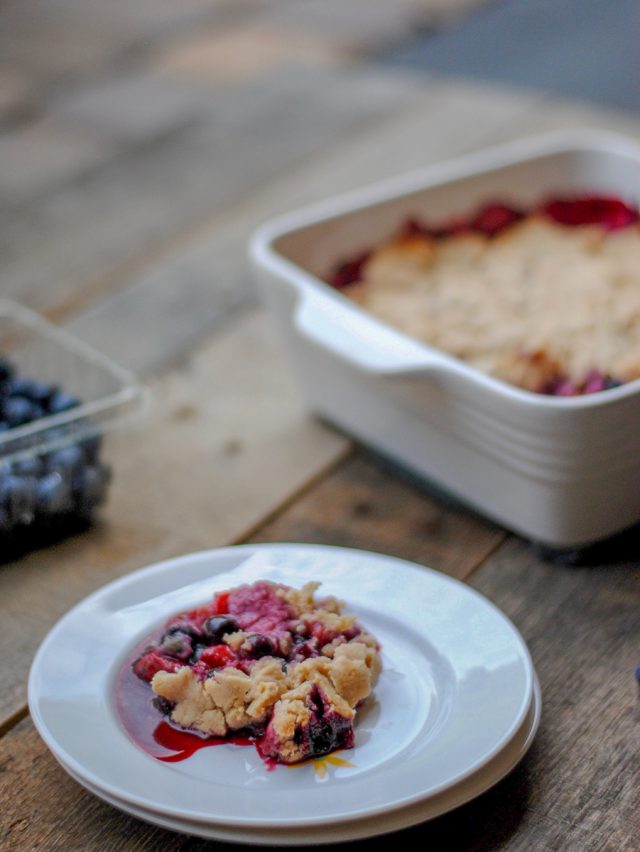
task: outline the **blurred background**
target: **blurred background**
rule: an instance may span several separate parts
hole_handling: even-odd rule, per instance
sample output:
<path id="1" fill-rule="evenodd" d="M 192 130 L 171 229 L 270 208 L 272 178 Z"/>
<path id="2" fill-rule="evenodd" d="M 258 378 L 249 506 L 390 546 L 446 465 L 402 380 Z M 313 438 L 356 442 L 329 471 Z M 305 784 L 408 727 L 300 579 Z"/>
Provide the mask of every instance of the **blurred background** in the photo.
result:
<path id="1" fill-rule="evenodd" d="M 137 370 L 149 370 L 152 359 L 125 351 L 129 338 L 117 320 L 140 329 L 149 318 L 142 308 L 135 317 L 112 304 L 113 322 L 92 322 L 87 312 L 108 293 L 116 294 L 134 283 L 153 294 L 156 318 L 172 314 L 172 334 L 184 335 L 177 352 L 254 297 L 248 275 L 237 262 L 227 267 L 221 251 L 241 253 L 249 231 L 259 219 L 299 201 L 306 201 L 371 178 L 347 174 L 333 186 L 308 186 L 304 194 L 259 205 L 244 227 L 215 244 L 205 240 L 189 253 L 180 248 L 204 233 L 223 229 L 231 211 L 252 200 L 267 184 L 298 172 L 349 139 L 367 140 L 367 128 L 379 128 L 409 108 L 434 111 L 432 126 L 426 125 L 425 145 L 429 148 L 445 101 L 450 100 L 461 118 L 474 109 L 472 90 L 456 88 L 443 97 L 442 81 L 464 81 L 492 89 L 486 121 L 495 135 L 501 91 L 507 100 L 513 87 L 638 112 L 640 91 L 636 84 L 639 3 L 632 0 L 313 0 L 0 0 L 0 198 L 2 291 L 59 321 L 83 313 L 83 324 L 75 330 Z M 449 114 L 450 141 L 424 159 L 443 157 L 484 141 L 456 139 Z M 162 281 L 177 276 L 183 289 L 169 293 Z M 207 295 L 214 272 L 219 282 L 215 305 Z M 388 170 L 391 174 L 416 164 L 399 158 Z M 180 325 L 185 292 L 190 294 L 190 309 Z M 438 91 L 437 105 L 428 94 Z"/>

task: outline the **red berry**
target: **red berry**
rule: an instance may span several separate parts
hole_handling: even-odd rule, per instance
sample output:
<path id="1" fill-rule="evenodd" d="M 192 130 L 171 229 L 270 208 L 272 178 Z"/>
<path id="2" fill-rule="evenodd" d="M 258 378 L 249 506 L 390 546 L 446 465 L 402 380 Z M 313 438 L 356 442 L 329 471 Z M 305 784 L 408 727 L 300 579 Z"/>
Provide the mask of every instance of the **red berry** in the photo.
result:
<path id="1" fill-rule="evenodd" d="M 587 394 L 601 391 L 605 388 L 606 376 L 598 370 L 591 370 L 586 377 L 582 389 L 582 393 Z"/>
<path id="2" fill-rule="evenodd" d="M 338 266 L 330 280 L 331 285 L 337 289 L 341 289 L 359 281 L 362 276 L 362 270 L 364 265 L 370 256 L 370 252 L 366 251 L 349 260 L 342 263 Z"/>
<path id="3" fill-rule="evenodd" d="M 511 207 L 501 204 L 492 204 L 484 207 L 480 210 L 472 221 L 471 226 L 474 230 L 489 236 L 493 236 L 523 218 L 523 213 Z"/>
<path id="4" fill-rule="evenodd" d="M 221 614 L 225 614 L 229 612 L 229 592 L 223 592 L 216 594 L 214 599 L 213 606 L 214 612 L 212 613 L 218 615 Z"/>
<path id="5" fill-rule="evenodd" d="M 428 227 L 420 222 L 418 219 L 411 217 L 404 222 L 400 230 L 400 237 L 405 237 L 409 238 L 414 237 L 422 237 L 429 236 L 430 232 Z"/>
<path id="6" fill-rule="evenodd" d="M 573 226 L 593 224 L 598 224 L 611 230 L 626 227 L 639 219 L 637 210 L 627 205 L 616 197 L 589 196 L 577 198 L 554 199 L 541 206 L 541 211 L 558 223 Z"/>
<path id="7" fill-rule="evenodd" d="M 565 379 L 556 385 L 553 391 L 553 395 L 558 396 L 574 396 L 579 394 L 579 390 L 573 382 L 569 379 Z"/>
<path id="8" fill-rule="evenodd" d="M 148 652 L 133 663 L 133 672 L 140 678 L 148 682 L 150 682 L 155 674 L 159 671 L 175 672 L 179 668 L 184 665 L 181 661 L 167 658 L 162 656 L 154 650 Z"/>
<path id="9" fill-rule="evenodd" d="M 202 622 L 216 613 L 215 602 L 207 605 L 190 611 L 182 615 L 177 616 L 168 622 L 167 626 L 171 626 L 178 625 L 185 622 L 189 622 L 194 627 L 199 629 Z"/>
<path id="10" fill-rule="evenodd" d="M 200 656 L 199 661 L 205 664 L 211 668 L 221 668 L 236 660 L 236 656 L 232 650 L 225 644 L 211 646 L 203 651 Z"/>

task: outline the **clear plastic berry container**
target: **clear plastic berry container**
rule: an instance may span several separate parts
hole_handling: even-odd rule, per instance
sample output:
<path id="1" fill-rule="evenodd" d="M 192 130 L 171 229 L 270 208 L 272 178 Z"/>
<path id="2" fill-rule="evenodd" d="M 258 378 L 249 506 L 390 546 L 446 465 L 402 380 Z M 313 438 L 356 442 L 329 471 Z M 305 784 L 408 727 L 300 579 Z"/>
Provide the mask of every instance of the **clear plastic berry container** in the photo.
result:
<path id="1" fill-rule="evenodd" d="M 131 373 L 25 307 L 6 300 L 0 300 L 0 561 L 69 534 L 90 523 L 107 498 L 114 467 L 103 445 L 104 434 L 141 414 L 149 394 Z"/>

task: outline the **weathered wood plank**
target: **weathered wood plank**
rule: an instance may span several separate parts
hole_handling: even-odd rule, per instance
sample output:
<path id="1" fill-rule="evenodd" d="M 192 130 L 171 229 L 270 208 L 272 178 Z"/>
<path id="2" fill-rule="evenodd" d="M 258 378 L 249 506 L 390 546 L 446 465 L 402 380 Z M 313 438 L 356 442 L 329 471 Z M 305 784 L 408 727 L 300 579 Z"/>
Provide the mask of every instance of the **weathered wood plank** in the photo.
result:
<path id="1" fill-rule="evenodd" d="M 59 316 L 62 308 L 90 304 L 120 280 L 115 270 L 124 270 L 167 240 L 239 199 L 251 196 L 260 184 L 301 163 L 356 130 L 385 117 L 409 102 L 420 86 L 412 77 L 369 74 L 354 69 L 347 73 L 327 69 L 295 74 L 280 70 L 251 85 L 201 93 L 208 106 L 204 117 L 150 143 L 133 147 L 95 171 L 42 196 L 36 204 L 2 210 L 3 294 Z"/>
<path id="2" fill-rule="evenodd" d="M 636 850 L 640 831 L 640 703 L 634 671 L 640 660 L 640 569 L 635 546 L 632 561 L 580 568 L 542 562 L 521 542 L 511 539 L 474 576 L 471 583 L 500 606 L 521 631 L 530 648 L 542 687 L 543 716 L 537 744 L 520 775 L 510 784 L 508 796 L 488 820 L 497 848 L 508 839 L 496 828 L 518 800 L 527 801 L 527 814 L 515 843 L 505 845 L 515 849 Z"/>
<path id="3" fill-rule="evenodd" d="M 112 578 L 153 561 L 173 555 L 223 545 L 237 539 L 348 448 L 348 440 L 307 417 L 293 385 L 271 328 L 261 311 L 241 317 L 179 369 L 155 383 L 155 408 L 148 421 L 113 443 L 115 474 L 110 502 L 99 527 L 2 567 L 0 574 L 0 598 L 3 602 L 3 628 L 0 634 L 3 688 L 0 694 L 0 724 L 24 705 L 28 663 L 45 632 L 72 604 Z"/>
<path id="4" fill-rule="evenodd" d="M 77 851 L 90 849 L 121 850 L 161 849 L 170 851 L 184 848 L 184 836 L 160 829 L 133 818 L 125 816 L 97 798 L 89 795 L 61 769 L 51 756 L 29 719 L 23 721 L 13 730 L 0 758 L 0 824 L 2 828 L 0 847 L 6 850 L 25 850 L 44 849 Z"/>
<path id="5" fill-rule="evenodd" d="M 180 316 L 190 310 L 196 329 L 214 326 L 220 310 L 215 298 L 216 286 L 233 295 L 234 304 L 253 289 L 243 264 L 247 236 L 253 227 L 276 212 L 418 165 L 422 165 L 495 141 L 534 108 L 539 99 L 524 100 L 510 93 L 496 94 L 473 87 L 432 82 L 419 95 L 412 80 L 370 80 L 375 99 L 359 77 L 351 80 L 347 95 L 359 103 L 364 115 L 348 117 L 338 105 L 328 127 L 338 126 L 343 139 L 359 127 L 356 137 L 327 151 L 320 146 L 325 130 L 306 142 L 290 128 L 292 151 L 278 143 L 275 152 L 254 162 L 253 148 L 243 148 L 230 131 L 228 137 L 199 126 L 158 142 L 152 149 L 123 156 L 97 174 L 56 191 L 25 216 L 12 210 L 2 231 L 6 242 L 4 273 L 5 292 L 59 319 L 95 304 L 87 330 L 97 335 L 97 345 L 114 348 L 105 330 L 129 316 L 128 330 L 144 316 L 142 310 L 129 310 L 136 296 L 148 314 L 148 326 L 161 326 L 162 337 L 179 334 L 167 321 L 167 304 L 180 305 Z M 238 105 L 229 122 L 241 138 L 252 138 L 251 121 Z M 102 304 L 111 292 L 119 295 L 112 306 Z M 253 98 L 248 112 L 258 112 L 259 99 Z M 264 178 L 277 173 L 280 180 L 264 183 Z M 261 139 L 268 142 L 261 122 Z M 286 160 L 287 176 L 280 174 Z"/>
<path id="6" fill-rule="evenodd" d="M 310 491 L 296 500 L 287 510 L 257 532 L 253 541 L 297 541 L 339 545 L 387 553 L 430 566 L 462 579 L 488 556 L 505 539 L 506 533 L 487 522 L 482 521 L 431 496 L 408 481 L 387 465 L 383 465 L 362 449 L 351 457 Z"/>

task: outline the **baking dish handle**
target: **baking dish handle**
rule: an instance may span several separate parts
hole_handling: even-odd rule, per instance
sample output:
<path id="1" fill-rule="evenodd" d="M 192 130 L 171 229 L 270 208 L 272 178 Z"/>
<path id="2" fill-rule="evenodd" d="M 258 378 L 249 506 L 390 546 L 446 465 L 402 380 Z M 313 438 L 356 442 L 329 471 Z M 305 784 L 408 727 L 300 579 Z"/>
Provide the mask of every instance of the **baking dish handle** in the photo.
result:
<path id="1" fill-rule="evenodd" d="M 343 305 L 333 299 L 306 292 L 300 299 L 295 309 L 294 326 L 297 332 L 316 345 L 365 372 L 380 375 L 403 375 L 427 371 L 431 372 L 444 366 L 444 361 L 437 353 L 428 351 L 423 345 L 406 338 L 373 318 L 356 313 L 350 305 Z"/>

